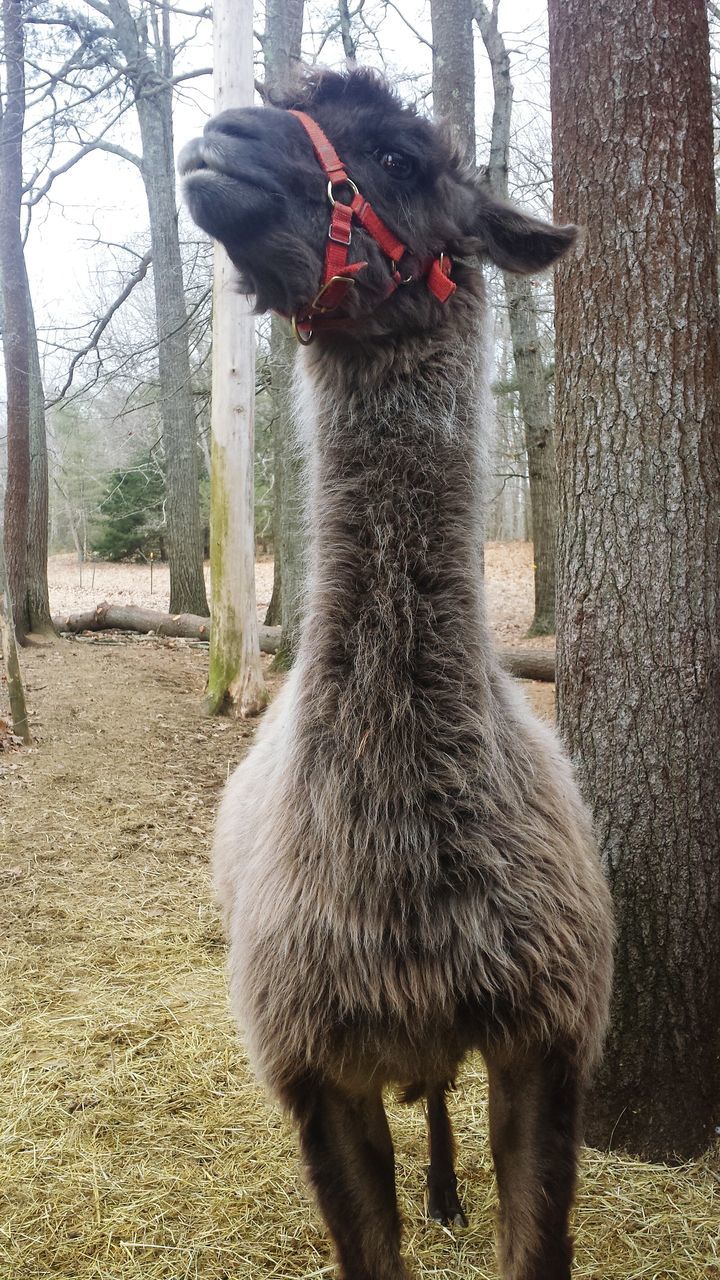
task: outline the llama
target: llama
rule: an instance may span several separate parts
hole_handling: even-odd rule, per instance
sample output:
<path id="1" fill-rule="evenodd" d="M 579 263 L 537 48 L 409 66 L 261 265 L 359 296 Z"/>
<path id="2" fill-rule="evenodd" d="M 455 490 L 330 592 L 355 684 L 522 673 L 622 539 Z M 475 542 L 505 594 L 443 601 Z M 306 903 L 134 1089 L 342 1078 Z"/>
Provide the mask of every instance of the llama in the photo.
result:
<path id="1" fill-rule="evenodd" d="M 298 660 L 222 799 L 214 845 L 215 882 L 229 937 L 231 997 L 257 1073 L 295 1120 L 307 1172 L 334 1243 L 343 1280 L 401 1280 L 409 1275 L 401 1255 L 392 1141 L 382 1101 L 384 1086 L 400 1087 L 407 1101 L 426 1097 L 429 1134 L 428 1209 L 432 1219 L 463 1225 L 446 1094 L 468 1052 L 483 1053 L 490 1082 L 490 1138 L 499 1192 L 499 1255 L 504 1280 L 568 1280 L 573 1255 L 567 1220 L 573 1200 L 582 1092 L 601 1048 L 609 1001 L 612 931 L 609 901 L 584 807 L 556 736 L 535 720 L 495 657 L 485 619 L 481 566 L 482 495 L 490 414 L 486 404 L 485 301 L 482 276 L 466 259 L 476 255 L 516 272 L 545 268 L 573 244 L 576 228 L 547 225 L 495 200 L 443 130 L 403 104 L 375 73 L 309 73 L 292 102 L 219 114 L 181 155 L 186 200 L 197 223 L 224 244 L 257 308 L 292 316 L 300 342 L 296 392 L 298 430 L 308 457 L 310 568 Z"/>

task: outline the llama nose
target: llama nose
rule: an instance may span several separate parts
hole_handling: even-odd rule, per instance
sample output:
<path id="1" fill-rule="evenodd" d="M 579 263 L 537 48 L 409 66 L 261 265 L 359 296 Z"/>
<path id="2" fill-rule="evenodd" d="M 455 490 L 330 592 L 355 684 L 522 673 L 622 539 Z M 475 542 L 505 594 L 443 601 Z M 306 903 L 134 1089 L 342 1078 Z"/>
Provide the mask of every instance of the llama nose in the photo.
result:
<path id="1" fill-rule="evenodd" d="M 184 145 L 179 154 L 177 162 L 178 173 L 182 176 L 208 167 L 202 156 L 203 138 L 196 138 Z"/>
<path id="2" fill-rule="evenodd" d="M 224 111 L 210 119 L 206 125 L 204 131 L 207 136 L 217 133 L 241 140 L 256 140 L 261 136 L 258 125 L 258 119 L 261 109 L 255 108 L 233 108 Z"/>

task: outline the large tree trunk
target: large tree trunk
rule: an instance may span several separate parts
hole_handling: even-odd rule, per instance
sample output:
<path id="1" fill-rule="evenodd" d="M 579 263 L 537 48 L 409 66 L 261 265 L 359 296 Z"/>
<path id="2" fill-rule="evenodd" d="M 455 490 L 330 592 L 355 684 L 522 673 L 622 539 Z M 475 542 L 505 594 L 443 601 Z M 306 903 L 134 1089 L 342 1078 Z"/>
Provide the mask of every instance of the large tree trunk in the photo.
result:
<path id="1" fill-rule="evenodd" d="M 18 641 L 23 641 L 30 627 L 27 605 L 27 545 L 30 480 L 29 405 L 29 353 L 28 292 L 21 231 L 22 151 L 25 106 L 23 18 L 20 0 L 3 0 L 3 58 L 5 66 L 5 102 L 0 121 L 0 271 L 4 315 L 3 350 L 6 384 L 7 416 L 7 473 L 4 510 L 4 542 L 9 603 Z"/>
<path id="2" fill-rule="evenodd" d="M 223 247 L 215 245 L 213 308 L 211 526 L 211 553 L 213 616 L 207 696 L 207 710 L 214 715 L 228 704 L 244 718 L 263 710 L 267 700 L 260 661 L 254 578 L 254 456 L 255 353 L 255 319 L 235 285 L 236 273 Z M 254 94 L 252 0 L 233 5 L 230 0 L 214 0 L 214 84 L 216 112 L 252 105 Z"/>
<path id="3" fill-rule="evenodd" d="M 29 498 L 27 561 L 27 608 L 31 630 L 36 633 L 53 631 L 50 610 L 47 569 L 48 553 L 48 459 L 44 392 L 32 302 L 28 293 L 30 484 Z"/>
<path id="4" fill-rule="evenodd" d="M 581 0 L 549 0 L 556 215 L 586 227 L 585 247 L 557 270 L 557 434 L 559 473 L 558 703 L 562 732 L 577 761 L 614 895 L 619 932 L 614 1003 L 605 1063 L 588 1114 L 589 1139 L 656 1159 L 694 1156 L 712 1143 L 720 1114 L 720 772 L 720 356 L 708 33 L 704 0 L 637 0 L 633 6 Z"/>
<path id="5" fill-rule="evenodd" d="M 273 412 L 274 489 L 273 545 L 275 566 L 272 596 L 266 617 L 267 625 L 282 623 L 284 639 L 278 665 L 287 666 L 292 662 L 297 644 L 304 579 L 304 532 L 301 519 L 302 503 L 301 469 L 293 436 L 290 388 L 296 346 L 287 322 L 273 316 L 271 335 L 271 392 Z M 271 101 L 288 91 L 299 68 L 304 7 L 304 0 L 268 0 L 266 7 L 266 24 L 263 44 L 266 100 Z"/>
<path id="6" fill-rule="evenodd" d="M 460 140 L 467 150 L 468 157 L 474 162 L 476 153 L 475 126 L 475 75 L 472 21 L 473 17 L 472 0 L 431 0 L 431 12 L 433 55 L 432 85 L 434 114 L 450 122 Z"/>
<path id="7" fill-rule="evenodd" d="M 537 309 L 530 279 L 505 272 L 503 276 L 508 306 L 511 336 L 528 459 L 534 552 L 534 615 L 529 634 L 551 634 L 555 628 L 556 525 L 557 513 L 556 471 L 553 428 L 539 333 Z M 509 55 L 498 25 L 498 0 L 490 8 L 481 0 L 475 0 L 475 12 L 491 67 L 494 93 L 494 105 L 488 178 L 497 194 L 508 199 L 509 154 L 513 90 Z"/>
<path id="8" fill-rule="evenodd" d="M 172 118 L 172 53 L 167 29 L 168 9 L 163 15 L 163 66 L 156 68 L 141 40 L 126 0 L 109 0 L 108 7 L 135 97 L 143 148 L 142 174 L 149 211 L 158 338 L 160 405 L 164 439 L 171 602 L 171 610 L 205 613 L 208 609 L 203 570 L 203 542 L 200 518 L 197 433 L 192 396 L 187 323 L 176 198 Z"/>

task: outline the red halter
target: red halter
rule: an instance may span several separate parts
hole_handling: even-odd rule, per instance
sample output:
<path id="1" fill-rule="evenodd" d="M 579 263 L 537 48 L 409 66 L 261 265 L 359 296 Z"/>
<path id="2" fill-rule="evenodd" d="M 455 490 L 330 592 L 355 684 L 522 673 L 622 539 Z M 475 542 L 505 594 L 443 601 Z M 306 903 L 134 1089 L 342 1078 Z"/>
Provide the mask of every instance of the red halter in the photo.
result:
<path id="1" fill-rule="evenodd" d="M 367 262 L 348 263 L 354 217 L 379 246 L 391 262 L 391 275 L 385 297 L 389 297 L 399 286 L 425 277 L 430 292 L 444 304 L 456 290 L 456 285 L 449 277 L 453 262 L 445 255 L 419 262 L 419 271 L 402 276 L 397 266 L 409 250 L 381 220 L 347 174 L 342 163 L 329 140 L 316 122 L 304 112 L 292 110 L 309 135 L 316 157 L 328 179 L 328 197 L 332 208 L 321 286 L 314 299 L 303 312 L 292 317 L 293 329 L 299 341 L 305 345 L 311 341 L 314 331 L 322 326 L 336 328 L 351 322 L 347 319 L 330 318 L 329 313 L 336 311 L 344 302 L 357 274 L 368 266 Z M 350 189 L 353 198 L 347 205 L 335 199 L 334 189 L 343 185 Z"/>

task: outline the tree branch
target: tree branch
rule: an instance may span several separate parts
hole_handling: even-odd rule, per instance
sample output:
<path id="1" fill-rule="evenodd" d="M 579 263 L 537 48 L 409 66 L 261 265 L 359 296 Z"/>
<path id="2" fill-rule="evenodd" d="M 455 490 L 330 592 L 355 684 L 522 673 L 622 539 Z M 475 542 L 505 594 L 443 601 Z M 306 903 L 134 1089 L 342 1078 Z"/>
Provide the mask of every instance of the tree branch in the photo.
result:
<path id="1" fill-rule="evenodd" d="M 149 250 L 142 258 L 137 269 L 128 280 L 124 288 L 105 313 L 96 323 L 88 342 L 72 359 L 65 383 L 57 396 L 49 402 L 47 408 L 52 407 L 64 399 L 72 384 L 75 370 L 82 359 L 92 351 L 97 349 L 101 337 L 114 315 L 128 298 L 133 290 L 145 277 L 152 261 L 152 254 Z"/>

